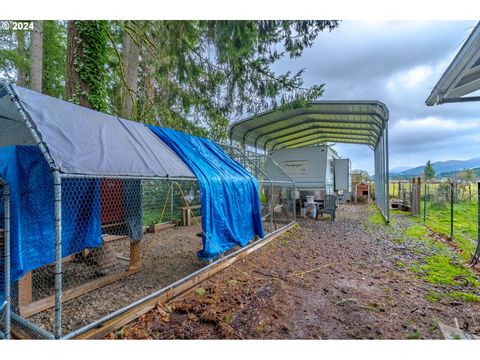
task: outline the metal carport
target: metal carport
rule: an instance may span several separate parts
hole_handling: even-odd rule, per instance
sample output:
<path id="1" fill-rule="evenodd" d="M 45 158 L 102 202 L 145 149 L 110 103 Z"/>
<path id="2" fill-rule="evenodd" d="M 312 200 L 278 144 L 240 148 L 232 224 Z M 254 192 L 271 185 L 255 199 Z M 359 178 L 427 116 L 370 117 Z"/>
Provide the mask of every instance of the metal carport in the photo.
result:
<path id="1" fill-rule="evenodd" d="M 425 102 L 428 106 L 437 105 L 444 103 L 462 102 L 473 101 L 480 101 L 480 96 L 464 96 L 480 90 L 480 21 L 474 29 L 464 44 L 438 82 Z"/>
<path id="2" fill-rule="evenodd" d="M 389 221 L 389 195 L 388 188 L 389 184 L 388 169 L 388 121 L 389 113 L 386 105 L 378 101 L 318 101 L 308 103 L 305 107 L 285 110 L 270 110 L 235 122 L 229 127 L 229 140 L 238 142 L 244 147 L 250 146 L 256 149 L 261 149 L 267 152 L 278 149 L 292 148 L 331 142 L 367 145 L 374 151 L 375 169 L 376 204 L 387 222 Z"/>

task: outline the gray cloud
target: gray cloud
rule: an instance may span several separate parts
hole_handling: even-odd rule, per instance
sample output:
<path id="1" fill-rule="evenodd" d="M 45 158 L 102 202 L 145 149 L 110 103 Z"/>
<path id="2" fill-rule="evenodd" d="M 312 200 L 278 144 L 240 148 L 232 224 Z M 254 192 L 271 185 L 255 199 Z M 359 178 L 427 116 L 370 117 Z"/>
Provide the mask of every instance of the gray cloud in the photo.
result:
<path id="1" fill-rule="evenodd" d="M 326 83 L 324 99 L 376 99 L 385 103 L 390 109 L 390 166 L 416 166 L 424 163 L 428 160 L 437 161 L 452 159 L 464 159 L 480 156 L 480 126 L 475 122 L 480 121 L 480 103 L 449 104 L 433 107 L 426 107 L 425 99 L 476 24 L 476 21 L 444 21 L 410 22 L 405 21 L 379 22 L 343 21 L 339 28 L 329 33 L 321 33 L 314 46 L 306 50 L 300 59 L 283 59 L 275 69 L 280 72 L 305 68 L 305 84 Z M 373 156 L 368 148 L 348 145 L 336 145 L 340 153 L 351 158 L 354 168 L 363 168 L 373 172 Z"/>

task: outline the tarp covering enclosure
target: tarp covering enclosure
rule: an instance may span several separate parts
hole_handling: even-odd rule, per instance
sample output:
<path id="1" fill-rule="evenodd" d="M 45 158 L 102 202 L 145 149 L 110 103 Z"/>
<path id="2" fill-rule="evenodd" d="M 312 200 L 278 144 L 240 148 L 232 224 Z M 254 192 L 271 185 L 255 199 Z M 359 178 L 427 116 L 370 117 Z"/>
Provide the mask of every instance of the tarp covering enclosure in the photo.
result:
<path id="1" fill-rule="evenodd" d="M 53 176 L 46 160 L 38 148 L 34 146 L 12 146 L 0 148 L 0 177 L 10 185 L 11 231 L 11 275 L 12 281 L 17 280 L 29 271 L 54 262 L 55 258 L 55 236 L 54 195 Z M 65 257 L 87 248 L 97 247 L 102 245 L 100 217 L 100 202 L 99 181 L 94 179 L 64 180 L 71 183 L 72 191 L 65 194 L 65 201 L 62 210 L 63 214 L 62 231 L 62 256 Z M 4 227 L 4 207 L 0 195 L 0 228 Z M 80 202 L 69 202 L 68 196 L 76 196 L 84 200 Z M 3 276 L 0 276 L 0 293 L 3 293 Z M 0 265 L 4 258 L 0 257 Z"/>
<path id="2" fill-rule="evenodd" d="M 264 233 L 262 224 L 258 181 L 239 164 L 233 160 L 215 143 L 207 139 L 188 135 L 174 130 L 151 126 L 149 128 L 156 134 L 184 160 L 197 177 L 201 193 L 203 240 L 204 249 L 198 253 L 199 257 L 207 259 L 213 258 L 237 245 L 244 246 L 257 235 L 262 238 Z"/>
<path id="3" fill-rule="evenodd" d="M 11 86 L 22 107 L 33 123 L 47 147 L 49 154 L 54 162 L 56 169 L 64 173 L 75 174 L 131 176 L 148 176 L 193 177 L 192 173 L 173 151 L 160 141 L 142 124 L 122 119 L 44 95 L 40 93 L 15 86 Z M 7 116 L 0 114 L 3 118 Z"/>

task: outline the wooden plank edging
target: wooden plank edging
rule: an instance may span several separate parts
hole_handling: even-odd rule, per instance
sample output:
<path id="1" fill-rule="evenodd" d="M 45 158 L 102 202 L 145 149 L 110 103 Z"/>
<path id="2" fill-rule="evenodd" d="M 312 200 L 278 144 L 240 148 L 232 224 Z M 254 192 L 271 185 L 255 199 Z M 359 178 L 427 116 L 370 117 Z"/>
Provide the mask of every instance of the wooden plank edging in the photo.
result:
<path id="1" fill-rule="evenodd" d="M 73 288 L 68 290 L 63 291 L 62 302 L 68 301 L 92 291 L 110 284 L 130 275 L 134 272 L 130 271 L 120 271 L 115 273 L 101 277 L 97 279 Z M 52 295 L 45 298 L 32 302 L 20 307 L 20 316 L 27 318 L 33 315 L 46 310 L 55 306 L 55 295 Z"/>
<path id="2" fill-rule="evenodd" d="M 110 333 L 130 323 L 154 308 L 158 302 L 168 302 L 185 293 L 193 289 L 195 286 L 240 260 L 271 242 L 294 226 L 297 222 L 292 222 L 283 229 L 247 247 L 241 252 L 219 263 L 214 267 L 207 268 L 196 276 L 185 281 L 175 287 L 170 287 L 156 297 L 145 302 L 112 319 L 105 322 L 99 326 L 75 337 L 74 339 L 99 339 L 103 338 Z"/>

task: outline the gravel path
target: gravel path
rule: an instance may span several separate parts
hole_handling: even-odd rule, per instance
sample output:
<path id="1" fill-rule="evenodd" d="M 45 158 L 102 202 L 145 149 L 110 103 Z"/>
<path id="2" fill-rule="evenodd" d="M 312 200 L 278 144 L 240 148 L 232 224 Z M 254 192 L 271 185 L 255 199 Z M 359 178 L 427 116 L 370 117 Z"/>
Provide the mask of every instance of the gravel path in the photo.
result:
<path id="1" fill-rule="evenodd" d="M 109 338 L 140 338 L 173 339 L 220 338 L 243 339 L 247 338 L 266 339 L 375 339 L 442 338 L 437 325 L 439 320 L 452 326 L 456 317 L 462 328 L 474 333 L 480 333 L 480 303 L 448 299 L 433 302 L 427 298 L 435 287 L 410 270 L 409 266 L 429 255 L 429 248 L 407 239 L 398 240 L 413 221 L 408 217 L 394 214 L 394 225 L 376 224 L 367 220 L 374 210 L 371 206 L 340 206 L 336 222 L 307 220 L 301 222 L 301 227 L 290 232 L 238 263 L 213 277 L 191 292 L 169 305 L 159 304 L 156 309 L 145 315 L 136 322 L 110 335 Z"/>

